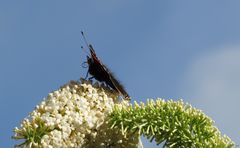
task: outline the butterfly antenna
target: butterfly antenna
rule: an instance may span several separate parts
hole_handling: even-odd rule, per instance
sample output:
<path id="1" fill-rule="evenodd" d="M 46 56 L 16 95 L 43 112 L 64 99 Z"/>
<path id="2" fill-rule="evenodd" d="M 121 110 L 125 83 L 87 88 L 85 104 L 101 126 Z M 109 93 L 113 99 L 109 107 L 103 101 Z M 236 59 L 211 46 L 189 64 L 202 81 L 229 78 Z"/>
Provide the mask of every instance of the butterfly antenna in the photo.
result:
<path id="1" fill-rule="evenodd" d="M 89 45 L 87 41 L 83 31 L 81 31 L 81 33 L 83 37 L 84 41 L 88 48 L 89 48 Z"/>

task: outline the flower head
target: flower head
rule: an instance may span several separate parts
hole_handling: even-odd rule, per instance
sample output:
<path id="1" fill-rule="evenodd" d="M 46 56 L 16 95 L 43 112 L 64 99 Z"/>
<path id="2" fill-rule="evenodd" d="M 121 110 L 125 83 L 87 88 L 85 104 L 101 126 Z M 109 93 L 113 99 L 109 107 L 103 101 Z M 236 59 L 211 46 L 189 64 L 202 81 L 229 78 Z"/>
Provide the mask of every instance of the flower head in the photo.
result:
<path id="1" fill-rule="evenodd" d="M 121 104 L 116 93 L 109 88 L 100 86 L 97 84 L 92 85 L 90 81 L 81 80 L 83 81 L 80 83 L 73 80 L 59 89 L 49 94 L 40 104 L 36 106 L 35 110 L 30 113 L 29 117 L 23 120 L 19 128 L 14 128 L 15 136 L 12 138 L 19 139 L 25 139 L 25 141 L 22 145 L 18 145 L 19 147 L 23 146 L 48 148 L 61 147 L 104 147 L 108 146 L 121 147 L 126 147 L 129 145 L 138 145 L 139 135 L 126 136 L 119 132 L 115 129 L 111 129 L 108 123 L 108 117 L 112 110 L 113 110 L 114 104 Z"/>

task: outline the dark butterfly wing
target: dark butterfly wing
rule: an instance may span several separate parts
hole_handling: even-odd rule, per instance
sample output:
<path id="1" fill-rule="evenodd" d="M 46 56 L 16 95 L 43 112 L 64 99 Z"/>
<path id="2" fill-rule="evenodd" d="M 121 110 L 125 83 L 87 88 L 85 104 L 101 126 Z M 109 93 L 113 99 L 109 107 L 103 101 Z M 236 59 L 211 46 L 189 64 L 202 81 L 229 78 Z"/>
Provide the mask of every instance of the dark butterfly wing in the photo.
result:
<path id="1" fill-rule="evenodd" d="M 98 72 L 101 73 L 102 77 L 101 79 L 100 77 L 95 75 L 95 77 L 93 74 L 93 76 L 101 81 L 105 81 L 109 86 L 121 94 L 126 98 L 124 99 L 130 99 L 129 95 L 128 94 L 122 84 L 118 81 L 110 70 L 103 64 L 101 62 L 96 55 L 96 54 L 92 46 L 93 45 L 89 45 L 89 47 L 90 51 L 93 64 L 97 67 L 99 67 L 95 69 L 102 72 Z"/>
<path id="2" fill-rule="evenodd" d="M 125 98 L 126 99 L 130 99 L 130 97 L 126 91 L 125 90 L 122 84 L 114 77 L 112 73 L 110 73 L 109 76 L 111 81 L 119 93 L 121 93 Z"/>

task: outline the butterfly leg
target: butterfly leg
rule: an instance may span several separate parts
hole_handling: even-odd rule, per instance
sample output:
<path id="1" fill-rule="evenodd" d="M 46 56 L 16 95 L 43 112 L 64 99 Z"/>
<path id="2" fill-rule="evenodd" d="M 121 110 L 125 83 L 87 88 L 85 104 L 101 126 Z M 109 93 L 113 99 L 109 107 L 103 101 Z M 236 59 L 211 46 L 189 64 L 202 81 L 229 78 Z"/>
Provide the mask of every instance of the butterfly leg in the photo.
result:
<path id="1" fill-rule="evenodd" d="M 89 77 L 88 80 L 91 80 L 95 77 L 91 76 L 93 77 Z"/>
<path id="2" fill-rule="evenodd" d="M 109 88 L 112 88 L 109 84 L 105 82 L 104 84 Z"/>
<path id="3" fill-rule="evenodd" d="M 85 77 L 85 79 L 87 79 L 89 71 L 87 71 L 87 73 Z"/>

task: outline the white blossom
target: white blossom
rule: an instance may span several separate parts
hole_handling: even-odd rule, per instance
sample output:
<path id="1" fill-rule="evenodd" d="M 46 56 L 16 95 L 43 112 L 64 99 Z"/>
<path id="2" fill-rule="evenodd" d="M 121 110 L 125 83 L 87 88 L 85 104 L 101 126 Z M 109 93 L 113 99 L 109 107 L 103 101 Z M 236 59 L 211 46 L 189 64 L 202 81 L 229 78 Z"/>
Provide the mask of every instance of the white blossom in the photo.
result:
<path id="1" fill-rule="evenodd" d="M 108 116 L 111 112 L 115 104 L 119 104 L 121 106 L 118 96 L 114 91 L 106 87 L 101 87 L 97 83 L 93 85 L 88 81 L 84 81 L 81 83 L 72 81 L 50 94 L 30 113 L 29 117 L 24 119 L 19 127 L 14 128 L 15 133 L 14 137 L 17 139 L 23 139 L 27 136 L 31 136 L 28 131 L 36 132 L 36 134 L 43 133 L 39 139 L 31 137 L 33 141 L 27 141 L 26 143 L 29 147 L 52 148 L 60 147 L 64 148 L 73 147 L 71 148 L 85 147 L 89 148 L 94 147 L 128 147 L 134 145 L 137 147 L 139 140 L 138 135 L 127 137 L 117 130 L 109 127 L 107 123 Z M 129 105 L 129 102 L 125 102 L 121 105 Z"/>

